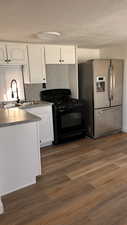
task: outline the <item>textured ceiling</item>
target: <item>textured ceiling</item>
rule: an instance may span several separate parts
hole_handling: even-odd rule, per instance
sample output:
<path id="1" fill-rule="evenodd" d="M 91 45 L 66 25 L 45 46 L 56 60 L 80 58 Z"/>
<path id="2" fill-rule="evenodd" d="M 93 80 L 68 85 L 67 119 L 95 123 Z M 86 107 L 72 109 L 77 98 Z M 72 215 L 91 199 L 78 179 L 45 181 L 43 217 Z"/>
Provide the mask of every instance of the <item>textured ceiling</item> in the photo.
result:
<path id="1" fill-rule="evenodd" d="M 93 48 L 100 47 L 108 45 L 117 44 L 124 42 L 127 42 L 127 0 L 61 0 L 1 0 L 0 5 L 0 40 L 22 41 L 35 42 L 40 42 L 36 37 L 36 33 L 43 31 L 57 31 L 62 33 L 61 37 L 50 41 L 46 40 L 42 41 L 45 43 L 64 44 L 77 44 L 81 47 L 86 47 Z"/>

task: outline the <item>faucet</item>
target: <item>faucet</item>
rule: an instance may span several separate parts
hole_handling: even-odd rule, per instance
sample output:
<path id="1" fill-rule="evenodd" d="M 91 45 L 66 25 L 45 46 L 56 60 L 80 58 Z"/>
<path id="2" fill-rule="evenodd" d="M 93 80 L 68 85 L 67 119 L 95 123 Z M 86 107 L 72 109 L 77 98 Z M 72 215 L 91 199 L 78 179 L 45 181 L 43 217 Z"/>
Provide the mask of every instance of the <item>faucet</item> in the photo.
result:
<path id="1" fill-rule="evenodd" d="M 20 101 L 18 93 L 18 87 L 17 82 L 14 78 L 11 82 L 12 98 L 14 98 L 14 92 L 16 92 L 17 96 L 17 103 L 21 102 Z"/>

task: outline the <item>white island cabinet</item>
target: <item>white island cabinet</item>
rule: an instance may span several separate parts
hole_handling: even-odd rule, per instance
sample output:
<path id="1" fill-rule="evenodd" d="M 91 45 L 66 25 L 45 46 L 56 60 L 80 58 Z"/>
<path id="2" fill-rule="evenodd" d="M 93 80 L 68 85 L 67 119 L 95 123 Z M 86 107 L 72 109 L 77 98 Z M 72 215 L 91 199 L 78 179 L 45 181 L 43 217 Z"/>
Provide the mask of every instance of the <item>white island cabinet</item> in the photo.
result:
<path id="1" fill-rule="evenodd" d="M 42 106 L 38 107 L 28 108 L 25 109 L 26 111 L 40 117 L 42 119 L 39 122 L 39 129 L 40 143 L 40 147 L 42 147 L 46 146 L 51 145 L 54 139 L 53 128 L 53 121 L 52 110 L 52 106 L 51 104 L 47 105 L 49 104 Z"/>
<path id="2" fill-rule="evenodd" d="M 32 184 L 36 183 L 36 176 L 41 175 L 40 147 L 39 144 L 39 123 L 40 117 L 39 119 L 28 113 L 23 110 L 15 109 L 11 109 L 9 110 L 0 111 L 0 168 L 0 196 L 2 196 Z"/>

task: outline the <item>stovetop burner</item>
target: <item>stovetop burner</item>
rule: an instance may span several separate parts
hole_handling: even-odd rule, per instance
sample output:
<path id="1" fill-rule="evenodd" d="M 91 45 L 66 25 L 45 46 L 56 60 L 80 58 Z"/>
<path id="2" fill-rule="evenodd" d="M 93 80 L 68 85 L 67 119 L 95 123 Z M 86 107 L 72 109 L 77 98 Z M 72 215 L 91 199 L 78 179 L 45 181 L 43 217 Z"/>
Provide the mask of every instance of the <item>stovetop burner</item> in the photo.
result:
<path id="1" fill-rule="evenodd" d="M 54 105 L 58 108 L 62 108 L 73 107 L 73 105 L 75 105 L 79 103 L 79 101 L 78 100 L 71 97 L 71 91 L 68 89 L 53 89 L 51 90 L 46 90 L 41 92 L 41 100 L 49 101 L 50 102 L 54 103 Z"/>
<path id="2" fill-rule="evenodd" d="M 81 104 L 78 99 L 75 99 L 71 97 L 71 91 L 68 89 L 54 89 L 50 90 L 46 90 L 41 92 L 41 100 L 43 100 L 54 103 L 54 104 L 56 108 L 56 109 L 60 110 L 63 109 L 61 110 L 71 109 L 77 107 Z"/>

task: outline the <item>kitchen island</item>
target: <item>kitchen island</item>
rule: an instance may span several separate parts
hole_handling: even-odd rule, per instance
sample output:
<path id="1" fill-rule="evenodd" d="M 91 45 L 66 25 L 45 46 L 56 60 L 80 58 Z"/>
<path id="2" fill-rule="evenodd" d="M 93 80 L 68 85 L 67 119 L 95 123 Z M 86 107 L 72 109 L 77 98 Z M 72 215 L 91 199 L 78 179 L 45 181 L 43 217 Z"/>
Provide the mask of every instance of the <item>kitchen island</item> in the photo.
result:
<path id="1" fill-rule="evenodd" d="M 0 196 L 2 196 L 9 193 L 32 184 L 36 183 L 36 176 L 41 175 L 40 147 L 39 138 L 39 122 L 40 118 L 19 108 L 12 108 L 10 109 L 1 109 L 0 112 Z"/>

